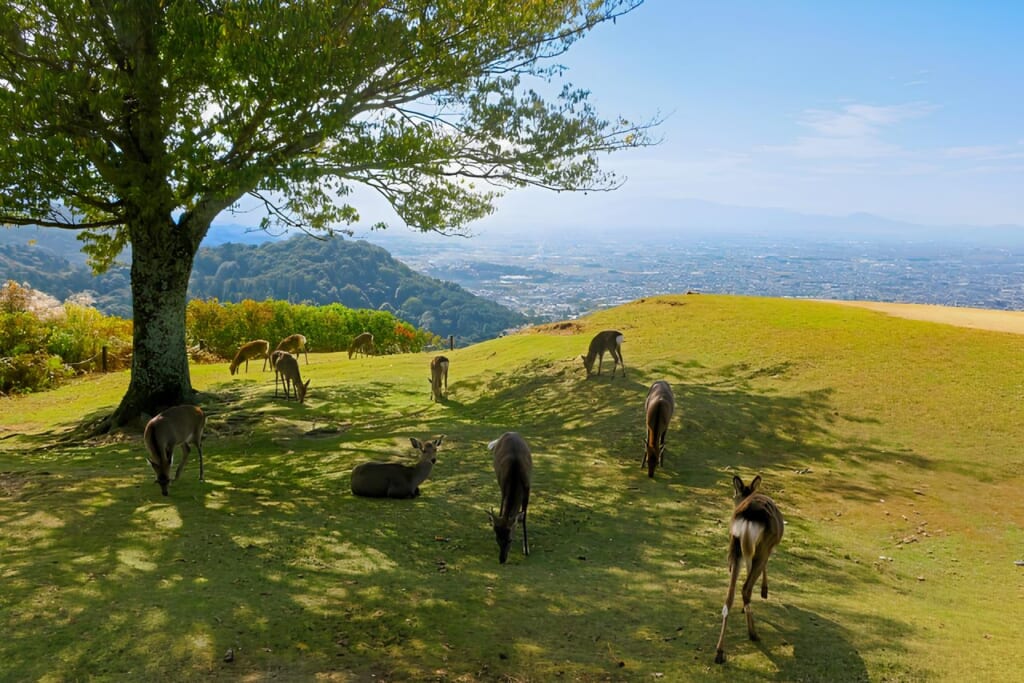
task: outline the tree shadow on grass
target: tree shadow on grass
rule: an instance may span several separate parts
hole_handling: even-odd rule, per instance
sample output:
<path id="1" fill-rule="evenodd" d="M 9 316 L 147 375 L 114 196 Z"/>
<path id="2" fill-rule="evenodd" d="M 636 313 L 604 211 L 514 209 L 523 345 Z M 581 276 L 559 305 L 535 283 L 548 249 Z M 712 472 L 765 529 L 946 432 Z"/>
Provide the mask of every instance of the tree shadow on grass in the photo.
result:
<path id="1" fill-rule="evenodd" d="M 353 426 L 335 441 L 306 438 L 306 420 L 340 417 L 333 409 L 277 403 L 267 396 L 222 394 L 224 403 L 209 402 L 214 439 L 207 443 L 207 483 L 199 484 L 194 460 L 163 499 L 135 443 L 61 450 L 85 476 L 0 502 L 5 531 L 15 534 L 0 554 L 5 581 L 2 656 L 28 678 L 144 677 L 172 680 L 238 675 L 304 677 L 326 672 L 405 679 L 433 676 L 484 680 L 647 679 L 658 673 L 695 678 L 710 665 L 727 578 L 724 567 L 729 470 L 781 473 L 839 457 L 866 462 L 875 455 L 869 446 L 837 437 L 828 390 L 785 396 L 759 385 L 781 370 L 704 370 L 680 362 L 606 382 L 584 381 L 576 361 L 529 365 L 460 388 L 461 400 L 380 414 L 378 397 L 387 384 L 323 397 L 344 399 Z M 862 590 L 872 576 L 825 553 L 792 559 L 783 542 L 770 567 L 779 602 L 754 608 L 765 640 L 750 677 L 786 680 L 829 678 L 833 660 L 858 673 L 867 671 L 860 654 L 891 643 L 855 641 L 865 631 L 900 635 L 905 627 L 895 620 L 846 613 L 825 620 L 786 601 L 797 582 L 814 584 L 826 575 L 832 590 Z M 522 432 L 535 452 L 536 473 L 530 515 L 531 556 L 522 557 L 517 541 L 509 564 L 502 567 L 483 510 L 497 505 L 499 495 L 485 443 L 510 428 Z M 366 500 L 349 494 L 346 474 L 357 460 L 384 459 L 374 443 L 391 444 L 395 459 L 412 453 L 402 442 L 411 426 L 452 436 L 419 499 L 398 501 Z M 669 435 L 669 461 L 652 482 L 641 471 L 642 404 L 651 378 L 670 378 L 680 406 Z M 742 619 L 735 619 L 728 639 L 730 655 L 749 658 L 758 648 L 743 641 Z M 235 661 L 221 661 L 230 647 Z"/>

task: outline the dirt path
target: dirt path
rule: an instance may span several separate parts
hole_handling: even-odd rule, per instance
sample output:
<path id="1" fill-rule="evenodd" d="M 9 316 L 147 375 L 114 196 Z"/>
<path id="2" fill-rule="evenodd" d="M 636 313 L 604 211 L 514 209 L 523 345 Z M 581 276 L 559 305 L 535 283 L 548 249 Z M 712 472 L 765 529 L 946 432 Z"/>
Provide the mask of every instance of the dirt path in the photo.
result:
<path id="1" fill-rule="evenodd" d="M 986 330 L 1024 334 L 1024 311 L 1007 311 L 919 304 L 884 303 L 861 301 L 838 301 L 830 300 L 829 303 L 865 308 L 905 318 Z"/>

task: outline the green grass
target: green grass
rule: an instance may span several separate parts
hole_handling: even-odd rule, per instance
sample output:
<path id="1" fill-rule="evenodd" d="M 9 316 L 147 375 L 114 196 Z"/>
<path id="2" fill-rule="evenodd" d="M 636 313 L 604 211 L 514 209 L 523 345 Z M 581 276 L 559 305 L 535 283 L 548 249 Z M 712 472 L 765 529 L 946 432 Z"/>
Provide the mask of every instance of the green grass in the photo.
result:
<path id="1" fill-rule="evenodd" d="M 192 368 L 207 414 L 206 483 L 199 483 L 195 455 L 168 498 L 160 496 L 137 432 L 89 441 L 66 440 L 76 427 L 113 409 L 128 383 L 126 373 L 90 378 L 52 392 L 0 401 L 0 668 L 17 680 L 439 680 L 462 681 L 632 680 L 813 681 L 1016 680 L 1024 665 L 1018 634 L 1024 571 L 1013 563 L 1024 556 L 1022 423 L 1024 337 L 898 319 L 865 310 L 815 302 L 702 295 L 648 298 L 559 329 L 548 328 L 453 351 L 448 402 L 430 403 L 428 354 L 349 360 L 342 354 L 313 355 L 301 371 L 312 380 L 306 406 L 274 399 L 270 374 L 227 375 L 227 364 Z M 772 594 L 753 603 L 762 641 L 748 642 L 739 610 L 730 619 L 724 666 L 712 664 L 728 576 L 724 564 L 732 476 L 760 474 L 788 520 L 785 536 L 769 566 Z M 498 506 L 499 494 L 485 444 L 507 429 L 522 432 L 534 451 L 535 473 L 529 520 L 532 555 L 523 558 L 518 543 L 502 567 L 485 511 Z M 416 459 L 407 438 L 447 435 L 432 476 L 414 501 L 355 499 L 347 487 L 352 466 L 369 459 Z M 642 469 L 642 404 L 651 381 L 670 380 L 678 398 L 663 469 L 650 481 Z M 579 357 L 596 331 L 614 327 L 624 332 L 627 379 L 585 378 Z"/>

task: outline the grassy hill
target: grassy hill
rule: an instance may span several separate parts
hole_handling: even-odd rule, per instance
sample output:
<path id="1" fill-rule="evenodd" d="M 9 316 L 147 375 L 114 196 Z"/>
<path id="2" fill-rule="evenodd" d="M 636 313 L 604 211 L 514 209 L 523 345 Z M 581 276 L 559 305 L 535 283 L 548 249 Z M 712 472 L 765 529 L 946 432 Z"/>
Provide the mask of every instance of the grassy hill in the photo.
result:
<path id="1" fill-rule="evenodd" d="M 803 301 L 697 295 L 651 298 L 570 322 L 453 351 L 448 402 L 429 402 L 428 355 L 348 358 L 314 354 L 301 371 L 312 381 L 306 406 L 274 399 L 270 375 L 254 372 L 231 379 L 221 365 L 192 368 L 208 414 L 205 484 L 193 459 L 167 499 L 159 494 L 137 433 L 92 442 L 63 438 L 83 420 L 112 410 L 128 382 L 124 373 L 87 380 L 53 392 L 0 402 L 0 629 L 0 662 L 20 679 L 185 680 L 202 679 L 544 681 L 551 680 L 1016 681 L 1024 662 L 1018 636 L 1024 557 L 1024 457 L 1021 453 L 1024 337 L 894 318 L 863 309 Z M 788 521 L 785 536 L 769 566 L 772 594 L 752 604 L 762 641 L 748 642 L 739 610 L 731 616 L 725 665 L 712 663 L 727 583 L 725 553 L 733 474 L 760 475 Z M 485 513 L 500 497 L 485 443 L 511 428 L 532 444 L 536 470 L 529 519 L 532 554 L 524 559 L 517 544 L 503 567 Z M 415 501 L 355 499 L 348 490 L 350 468 L 370 459 L 414 459 L 407 438 L 447 434 L 437 465 Z M 652 481 L 642 469 L 642 404 L 650 382 L 664 378 L 674 385 L 678 409 L 669 432 L 665 466 Z M 624 332 L 627 379 L 586 378 L 578 357 L 595 331 L 615 327 Z"/>

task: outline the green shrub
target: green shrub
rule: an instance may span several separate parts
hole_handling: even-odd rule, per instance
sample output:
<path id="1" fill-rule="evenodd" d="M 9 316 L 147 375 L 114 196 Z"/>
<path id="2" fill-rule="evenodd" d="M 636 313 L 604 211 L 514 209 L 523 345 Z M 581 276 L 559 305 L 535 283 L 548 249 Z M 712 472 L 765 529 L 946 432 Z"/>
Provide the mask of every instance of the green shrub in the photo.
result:
<path id="1" fill-rule="evenodd" d="M 38 391 L 54 387 L 74 372 L 65 365 L 59 356 L 49 354 L 43 351 L 32 353 L 23 353 L 15 356 L 0 358 L 0 392 L 6 394 Z"/>

